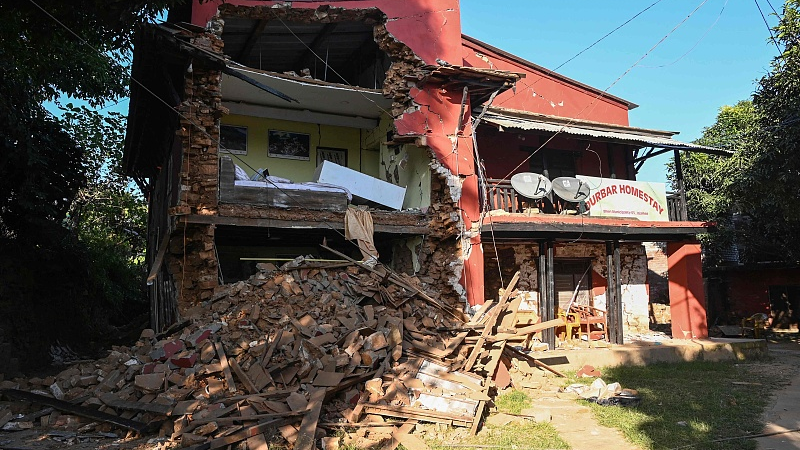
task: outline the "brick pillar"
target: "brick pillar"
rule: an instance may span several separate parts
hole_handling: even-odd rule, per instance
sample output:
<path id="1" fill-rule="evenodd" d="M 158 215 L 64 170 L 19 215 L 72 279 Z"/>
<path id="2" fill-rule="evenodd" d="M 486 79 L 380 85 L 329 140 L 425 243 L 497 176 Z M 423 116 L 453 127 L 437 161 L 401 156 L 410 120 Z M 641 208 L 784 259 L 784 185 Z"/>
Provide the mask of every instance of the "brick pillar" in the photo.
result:
<path id="1" fill-rule="evenodd" d="M 669 242 L 667 246 L 668 268 L 668 277 L 672 333 L 673 337 L 680 339 L 707 338 L 708 334 L 705 299 L 702 274 L 701 247 L 698 242 Z"/>

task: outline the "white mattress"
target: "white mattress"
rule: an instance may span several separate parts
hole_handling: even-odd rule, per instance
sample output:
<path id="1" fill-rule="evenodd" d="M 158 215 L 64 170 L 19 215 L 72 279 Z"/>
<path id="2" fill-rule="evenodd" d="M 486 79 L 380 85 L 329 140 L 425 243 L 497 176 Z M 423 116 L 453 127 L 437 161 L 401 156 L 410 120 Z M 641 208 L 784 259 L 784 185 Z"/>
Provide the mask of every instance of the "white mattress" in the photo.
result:
<path id="1" fill-rule="evenodd" d="M 257 187 L 261 188 L 265 187 L 269 187 L 285 191 L 305 191 L 328 192 L 345 193 L 347 196 L 349 201 L 352 200 L 352 194 L 345 188 L 340 186 L 322 183 L 309 182 L 301 183 L 291 183 L 268 181 L 235 180 L 235 186 Z"/>

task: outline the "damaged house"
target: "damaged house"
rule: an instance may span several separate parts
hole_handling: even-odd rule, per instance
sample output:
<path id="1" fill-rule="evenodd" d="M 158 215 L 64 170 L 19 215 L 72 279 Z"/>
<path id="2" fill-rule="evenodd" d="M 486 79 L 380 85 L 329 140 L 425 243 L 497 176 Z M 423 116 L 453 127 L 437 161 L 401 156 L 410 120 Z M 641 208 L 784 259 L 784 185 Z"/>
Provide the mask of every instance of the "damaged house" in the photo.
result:
<path id="1" fill-rule="evenodd" d="M 223 285 L 249 278 L 258 263 L 280 264 L 310 255 L 312 260 L 362 259 L 417 278 L 428 295 L 465 310 L 495 298 L 519 271 L 517 308 L 544 323 L 579 306 L 598 324 L 585 326 L 586 338 L 622 343 L 623 333 L 649 329 L 646 242 L 667 242 L 673 337 L 690 338 L 707 336 L 698 235 L 707 225 L 686 220 L 682 193 L 666 194 L 663 184 L 636 181 L 636 170 L 651 156 L 678 150 L 716 152 L 720 150 L 674 140 L 671 132 L 630 127 L 627 112 L 637 105 L 546 69 L 461 33 L 458 0 L 403 2 L 384 0 L 325 3 L 302 2 L 194 1 L 172 10 L 166 23 L 142 29 L 136 44 L 124 167 L 149 199 L 148 259 L 153 329 L 162 330 L 192 306 L 213 298 Z M 544 330 L 541 340 L 554 349 L 557 329 Z"/>

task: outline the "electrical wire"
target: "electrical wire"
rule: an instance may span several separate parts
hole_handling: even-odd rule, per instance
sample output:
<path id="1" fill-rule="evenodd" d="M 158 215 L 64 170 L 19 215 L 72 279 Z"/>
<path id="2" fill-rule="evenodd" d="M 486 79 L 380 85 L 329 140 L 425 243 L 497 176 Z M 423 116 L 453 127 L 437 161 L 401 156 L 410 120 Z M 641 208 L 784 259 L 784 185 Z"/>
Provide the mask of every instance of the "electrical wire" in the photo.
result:
<path id="1" fill-rule="evenodd" d="M 213 136 L 204 129 L 157 95 L 141 83 L 135 77 L 131 76 L 130 79 L 157 100 L 167 106 L 181 118 L 191 125 L 207 137 L 222 150 L 227 151 L 220 141 Z M 68 31 L 78 39 L 85 45 L 102 56 L 106 56 L 80 36 L 52 15 L 33 0 L 27 0 L 47 15 L 59 25 Z M 300 208 L 304 210 L 313 211 L 306 207 L 292 195 L 270 180 L 264 177 L 265 181 L 280 191 L 296 204 Z M 347 240 L 344 234 L 327 221 L 323 219 L 321 222 L 354 246 L 360 249 L 355 242 Z M 252 166 L 235 154 L 228 152 L 233 157 L 252 170 L 256 170 Z M 389 267 L 383 266 L 387 271 L 394 274 L 394 272 Z M 377 260 L 377 255 L 369 255 L 375 257 Z"/>
<path id="2" fill-rule="evenodd" d="M 621 24 L 574 55 L 554 68 L 552 71 L 555 72 L 587 51 L 635 19 L 659 3 L 664 0 L 657 0 L 631 17 Z M 524 92 L 533 88 L 536 83 L 545 77 L 540 77 L 521 91 L 520 93 Z M 510 97 L 501 102 L 498 106 L 501 106 L 515 96 L 508 96 Z"/>
<path id="3" fill-rule="evenodd" d="M 772 29 L 769 25 L 758 1 L 759 0 L 754 0 L 760 14 L 764 23 L 767 28 L 770 35 L 771 39 L 779 53 L 783 53 L 782 52 L 779 45 L 773 33 Z"/>
<path id="4" fill-rule="evenodd" d="M 696 7 L 691 12 L 645 53 L 640 58 L 598 95 L 587 105 L 565 124 L 561 126 L 558 130 L 507 174 L 494 185 L 496 187 L 500 182 L 504 181 L 531 158 L 542 149 L 569 126 L 577 120 L 585 112 L 591 107 L 593 109 L 596 105 L 597 101 L 606 96 L 609 90 L 614 86 L 653 51 L 699 10 L 708 0 L 702 0 L 700 4 Z"/>
<path id="5" fill-rule="evenodd" d="M 670 66 L 675 64 L 681 60 L 693 51 L 705 38 L 713 28 L 714 28 L 721 18 L 724 12 L 729 0 L 726 0 L 721 9 L 717 17 L 708 29 L 704 33 L 700 38 L 692 47 L 679 57 L 675 60 L 669 63 L 661 65 L 653 66 L 641 65 L 638 67 L 647 68 L 662 68 Z"/>

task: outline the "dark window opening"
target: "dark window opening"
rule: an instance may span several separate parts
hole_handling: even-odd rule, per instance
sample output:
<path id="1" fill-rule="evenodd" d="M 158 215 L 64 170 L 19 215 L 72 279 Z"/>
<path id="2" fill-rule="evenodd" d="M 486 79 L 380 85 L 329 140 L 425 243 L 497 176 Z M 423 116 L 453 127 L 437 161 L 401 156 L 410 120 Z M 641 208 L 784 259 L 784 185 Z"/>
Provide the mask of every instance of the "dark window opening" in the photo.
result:
<path id="1" fill-rule="evenodd" d="M 797 328 L 800 324 L 800 286 L 784 285 L 774 285 L 769 287 L 769 294 L 772 323 L 772 328 L 784 329 Z"/>
<path id="2" fill-rule="evenodd" d="M 558 177 L 574 177 L 576 174 L 576 161 L 579 156 L 578 152 L 550 149 L 542 149 L 535 153 L 529 160 L 529 168 L 531 172 L 541 174 L 552 180 Z M 522 151 L 532 152 L 537 149 L 529 147 L 522 147 Z"/>
<path id="3" fill-rule="evenodd" d="M 358 21 L 348 21 L 325 23 L 304 23 L 276 20 L 253 19 L 240 17 L 226 17 L 223 35 L 225 54 L 240 63 L 255 69 L 307 77 L 314 79 L 375 89 L 381 89 L 391 62 L 389 56 L 379 48 L 374 39 L 373 26 Z"/>
<path id="4" fill-rule="evenodd" d="M 563 312 L 569 307 L 571 302 L 576 305 L 581 305 L 592 306 L 591 298 L 591 270 L 589 270 L 591 260 L 558 260 L 554 261 L 554 283 L 558 309 Z M 574 294 L 576 299 L 572 300 Z"/>

